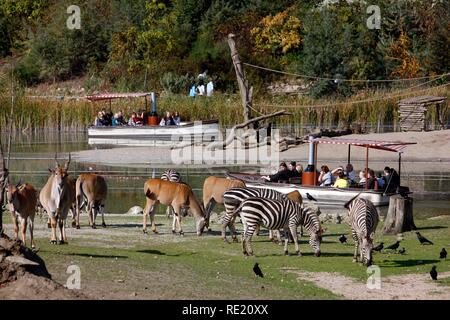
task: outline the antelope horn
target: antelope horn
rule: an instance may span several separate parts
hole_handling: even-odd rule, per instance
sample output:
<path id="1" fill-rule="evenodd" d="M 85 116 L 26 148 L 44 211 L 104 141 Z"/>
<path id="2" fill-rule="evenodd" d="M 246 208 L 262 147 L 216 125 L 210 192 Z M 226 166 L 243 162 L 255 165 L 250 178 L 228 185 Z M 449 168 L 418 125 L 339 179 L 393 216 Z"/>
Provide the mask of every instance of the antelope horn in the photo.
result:
<path id="1" fill-rule="evenodd" d="M 20 177 L 19 181 L 16 186 L 16 188 L 18 188 L 22 185 L 23 181 L 23 179 L 24 178 Z"/>
<path id="2" fill-rule="evenodd" d="M 57 153 L 55 153 L 55 163 L 57 167 L 60 167 L 60 165 L 57 159 Z"/>
<path id="3" fill-rule="evenodd" d="M 71 161 L 71 154 L 69 151 L 69 157 L 68 161 L 65 166 L 66 171 L 67 170 Z"/>

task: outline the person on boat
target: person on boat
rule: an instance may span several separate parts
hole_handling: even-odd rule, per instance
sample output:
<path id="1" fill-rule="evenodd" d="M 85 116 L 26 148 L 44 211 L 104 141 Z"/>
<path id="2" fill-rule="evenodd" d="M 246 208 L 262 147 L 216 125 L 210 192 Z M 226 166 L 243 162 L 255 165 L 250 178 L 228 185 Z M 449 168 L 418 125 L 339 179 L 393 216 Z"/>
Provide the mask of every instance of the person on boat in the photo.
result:
<path id="1" fill-rule="evenodd" d="M 377 183 L 378 181 L 378 186 L 380 189 L 384 189 L 385 187 L 386 182 L 384 178 L 385 177 L 382 177 L 381 173 L 377 173 L 376 175 Z"/>
<path id="2" fill-rule="evenodd" d="M 367 183 L 367 189 L 376 190 L 378 190 L 378 182 L 374 172 L 374 170 L 370 169 L 368 170 Z"/>
<path id="3" fill-rule="evenodd" d="M 349 181 L 344 173 L 344 171 L 342 170 L 338 172 L 338 177 L 333 186 L 333 187 L 338 188 L 347 188 L 350 186 Z"/>
<path id="4" fill-rule="evenodd" d="M 324 165 L 321 167 L 321 171 L 318 180 L 320 186 L 331 186 L 333 183 L 333 176 L 328 166 Z"/>
<path id="5" fill-rule="evenodd" d="M 174 120 L 170 112 L 168 111 L 166 111 L 160 122 L 160 126 L 174 126 L 175 124 Z"/>
<path id="6" fill-rule="evenodd" d="M 397 189 L 400 185 L 400 178 L 398 174 L 394 168 L 391 168 L 387 166 L 384 169 L 385 178 L 386 182 L 386 191 L 389 192 L 396 192 Z"/>
<path id="7" fill-rule="evenodd" d="M 111 126 L 112 124 L 113 113 L 111 112 L 112 111 L 108 112 L 104 109 L 102 109 L 101 114 L 102 112 L 103 125 L 106 126 Z"/>
<path id="8" fill-rule="evenodd" d="M 290 178 L 297 178 L 301 176 L 302 175 L 298 172 L 297 168 L 296 163 L 295 161 L 291 161 L 289 164 L 288 169 L 289 169 L 288 171 Z"/>
<path id="9" fill-rule="evenodd" d="M 272 175 L 268 176 L 263 176 L 262 178 L 268 181 L 273 182 L 289 182 L 290 177 L 289 174 L 287 166 L 285 162 L 282 162 L 280 165 L 279 170 L 278 172 Z"/>
<path id="10" fill-rule="evenodd" d="M 355 172 L 352 164 L 348 163 L 346 166 L 346 171 L 345 169 L 344 173 L 349 181 L 350 185 L 355 185 L 356 183 L 357 173 Z"/>
<path id="11" fill-rule="evenodd" d="M 128 124 L 130 126 L 142 126 L 143 123 L 140 120 L 137 116 L 136 112 L 132 112 L 129 119 Z"/>
<path id="12" fill-rule="evenodd" d="M 204 96 L 205 94 L 205 87 L 203 81 L 201 80 L 199 85 L 197 89 L 198 91 L 198 95 L 200 96 Z"/>
<path id="13" fill-rule="evenodd" d="M 98 127 L 105 126 L 105 122 L 106 123 L 103 116 L 102 112 L 100 111 L 97 116 L 94 121 L 94 126 Z"/>
<path id="14" fill-rule="evenodd" d="M 127 124 L 123 116 L 123 112 L 121 110 L 114 115 L 112 122 L 112 126 L 125 126 Z"/>
<path id="15" fill-rule="evenodd" d="M 173 120 L 175 124 L 175 125 L 179 126 L 181 122 L 181 120 L 178 112 L 176 110 L 173 117 Z"/>
<path id="16" fill-rule="evenodd" d="M 359 181 L 357 185 L 360 187 L 365 187 L 366 181 L 367 181 L 365 171 L 360 171 L 359 174 Z"/>
<path id="17" fill-rule="evenodd" d="M 147 115 L 145 111 L 145 110 L 140 109 L 142 110 L 139 110 L 138 116 L 139 120 L 142 124 L 143 126 L 146 122 L 147 124 Z"/>

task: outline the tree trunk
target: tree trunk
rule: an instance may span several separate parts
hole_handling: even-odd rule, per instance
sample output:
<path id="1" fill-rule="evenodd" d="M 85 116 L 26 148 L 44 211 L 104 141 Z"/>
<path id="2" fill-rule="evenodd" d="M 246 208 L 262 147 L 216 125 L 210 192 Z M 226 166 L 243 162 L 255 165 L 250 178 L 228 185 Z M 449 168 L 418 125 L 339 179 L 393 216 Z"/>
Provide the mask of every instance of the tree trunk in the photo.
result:
<path id="1" fill-rule="evenodd" d="M 249 88 L 248 80 L 246 80 L 241 61 L 237 50 L 235 44 L 234 38 L 235 34 L 228 34 L 228 43 L 230 48 L 231 56 L 236 73 L 238 83 L 242 102 L 244 109 L 244 121 L 248 121 L 252 118 L 251 113 L 252 103 L 253 87 Z"/>
<path id="2" fill-rule="evenodd" d="M 390 197 L 389 207 L 385 222 L 383 229 L 383 234 L 396 234 L 417 229 L 414 223 L 413 214 L 413 199 L 409 197 L 403 197 L 399 195 L 395 195 Z"/>

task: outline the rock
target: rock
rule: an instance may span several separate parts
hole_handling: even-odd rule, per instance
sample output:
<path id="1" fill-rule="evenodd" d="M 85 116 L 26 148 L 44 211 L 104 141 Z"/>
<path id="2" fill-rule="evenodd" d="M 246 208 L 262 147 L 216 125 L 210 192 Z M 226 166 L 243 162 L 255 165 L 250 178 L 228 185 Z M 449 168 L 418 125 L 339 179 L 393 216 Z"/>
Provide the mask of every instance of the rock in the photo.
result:
<path id="1" fill-rule="evenodd" d="M 19 256 L 7 256 L 5 260 L 11 263 L 14 263 L 20 266 L 21 265 L 27 266 L 25 265 L 37 266 L 40 264 L 36 262 L 35 262 Z"/>
<path id="2" fill-rule="evenodd" d="M 128 211 L 127 214 L 133 214 L 137 215 L 139 214 L 143 214 L 143 208 L 139 206 L 135 206 L 131 207 Z"/>

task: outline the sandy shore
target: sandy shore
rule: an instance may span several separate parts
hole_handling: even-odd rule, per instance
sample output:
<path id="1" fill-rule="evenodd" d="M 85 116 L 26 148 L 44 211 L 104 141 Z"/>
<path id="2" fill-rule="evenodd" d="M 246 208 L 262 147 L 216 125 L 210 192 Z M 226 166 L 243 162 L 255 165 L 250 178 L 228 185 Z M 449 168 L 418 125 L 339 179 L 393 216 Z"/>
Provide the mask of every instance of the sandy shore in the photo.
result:
<path id="1" fill-rule="evenodd" d="M 157 167 L 175 167 L 180 164 L 180 159 L 190 159 L 192 165 L 208 167 L 235 165 L 255 167 L 270 167 L 271 165 L 263 162 L 257 165 L 253 162 L 247 163 L 232 161 L 237 158 L 244 159 L 247 151 L 247 159 L 249 158 L 248 151 L 239 149 L 212 154 L 203 148 L 172 150 L 167 147 L 118 147 L 109 149 L 86 150 L 71 154 L 78 162 L 116 166 Z M 435 172 L 450 171 L 450 130 L 440 130 L 442 131 L 419 132 L 402 132 L 375 134 L 350 135 L 345 138 L 393 141 L 415 142 L 418 144 L 407 146 L 402 155 L 402 162 L 406 171 Z M 328 164 L 332 167 L 346 163 L 348 150 L 346 145 L 334 145 L 320 144 L 318 150 L 318 164 Z M 295 160 L 303 164 L 307 164 L 308 156 L 308 144 L 303 144 L 291 148 L 278 154 L 271 154 L 276 161 L 272 162 L 272 166 L 279 161 L 288 161 Z M 370 160 L 369 165 L 376 170 L 380 170 L 386 165 L 397 166 L 398 158 L 397 153 L 371 149 L 369 153 Z M 355 167 L 359 168 L 364 166 L 365 148 L 351 147 L 351 160 Z"/>

